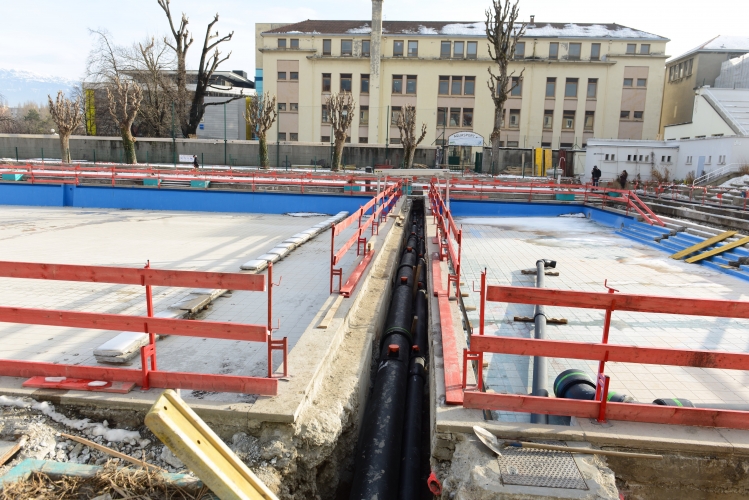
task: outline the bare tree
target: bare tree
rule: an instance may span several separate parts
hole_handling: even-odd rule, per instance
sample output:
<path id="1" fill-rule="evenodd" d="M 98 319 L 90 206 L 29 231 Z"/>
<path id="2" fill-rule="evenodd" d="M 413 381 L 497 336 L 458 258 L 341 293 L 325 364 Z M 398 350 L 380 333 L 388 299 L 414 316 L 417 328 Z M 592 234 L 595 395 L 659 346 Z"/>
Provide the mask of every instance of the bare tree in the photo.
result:
<path id="1" fill-rule="evenodd" d="M 350 92 L 342 92 L 340 93 L 332 93 L 326 102 L 332 129 L 335 139 L 334 153 L 331 170 L 335 171 L 340 171 L 343 149 L 353 118 L 356 107 L 356 104 Z"/>
<path id="2" fill-rule="evenodd" d="M 15 128 L 15 121 L 12 116 L 8 107 L 4 96 L 0 93 L 0 133 L 13 133 Z"/>
<path id="3" fill-rule="evenodd" d="M 62 91 L 58 91 L 55 103 L 48 94 L 48 103 L 51 116 L 56 125 L 60 141 L 62 163 L 70 163 L 71 159 L 69 143 L 69 139 L 73 131 L 80 125 L 82 117 L 80 98 L 73 101 L 66 99 Z"/>
<path id="4" fill-rule="evenodd" d="M 259 139 L 260 158 L 261 168 L 269 168 L 269 162 L 267 142 L 267 132 L 272 126 L 277 116 L 276 105 L 276 96 L 271 97 L 267 91 L 262 97 L 257 95 L 251 97 L 249 103 L 249 109 L 244 115 L 246 121 Z"/>
<path id="5" fill-rule="evenodd" d="M 411 168 L 413 164 L 414 153 L 417 147 L 423 140 L 427 132 L 427 125 L 422 123 L 420 136 L 416 138 L 416 108 L 408 103 L 405 108 L 404 112 L 398 114 L 397 120 L 397 124 L 400 134 L 401 142 L 404 152 L 404 168 Z"/>
<path id="6" fill-rule="evenodd" d="M 527 23 L 516 22 L 519 15 L 518 0 L 512 4 L 510 0 L 493 0 L 492 8 L 485 12 L 486 16 L 485 27 L 488 41 L 489 55 L 497 66 L 498 74 L 493 73 L 491 65 L 488 69 L 490 77 L 487 83 L 495 106 L 493 129 L 491 136 L 492 154 L 492 161 L 491 174 L 497 173 L 497 165 L 500 143 L 500 132 L 506 99 L 513 88 L 521 83 L 524 70 L 520 72 L 516 81 L 512 83 L 514 72 L 508 74 L 508 66 L 514 56 L 517 42 L 525 33 Z"/>
<path id="7" fill-rule="evenodd" d="M 117 78 L 114 83 L 114 88 L 106 87 L 109 106 L 109 112 L 119 129 L 122 139 L 125 156 L 125 163 L 132 164 L 138 163 L 135 150 L 135 139 L 132 134 L 132 125 L 139 110 L 142 98 L 142 91 L 140 85 L 132 81 L 128 81 Z"/>
<path id="8" fill-rule="evenodd" d="M 207 26 L 199 63 L 195 90 L 188 110 L 188 99 L 186 65 L 186 54 L 194 41 L 187 27 L 189 21 L 187 16 L 183 12 L 178 28 L 175 28 L 170 7 L 170 0 L 157 0 L 158 4 L 166 14 L 174 40 L 173 46 L 165 38 L 165 43 L 174 50 L 177 60 L 177 74 L 176 78 L 177 94 L 177 104 L 180 114 L 180 124 L 184 137 L 194 136 L 203 117 L 207 105 L 221 105 L 245 97 L 243 94 L 218 102 L 205 103 L 205 98 L 209 90 L 211 77 L 221 63 L 229 59 L 231 52 L 224 57 L 217 47 L 222 43 L 230 41 L 233 36 L 233 32 L 221 37 L 218 31 L 212 34 L 211 31 L 219 19 L 218 12 Z"/>

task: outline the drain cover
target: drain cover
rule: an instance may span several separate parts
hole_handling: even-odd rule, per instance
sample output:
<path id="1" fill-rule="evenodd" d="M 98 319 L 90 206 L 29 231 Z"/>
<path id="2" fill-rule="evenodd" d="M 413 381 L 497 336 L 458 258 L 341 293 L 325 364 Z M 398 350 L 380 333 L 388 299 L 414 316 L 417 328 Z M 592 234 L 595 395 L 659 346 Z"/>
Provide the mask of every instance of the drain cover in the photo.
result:
<path id="1" fill-rule="evenodd" d="M 503 484 L 513 485 L 574 489 L 587 490 L 588 488 L 571 454 L 566 452 L 544 450 L 528 448 L 516 448 L 508 447 L 502 449 L 502 456 L 498 457 Z M 564 443 L 552 442 L 545 442 L 544 444 L 564 445 Z"/>

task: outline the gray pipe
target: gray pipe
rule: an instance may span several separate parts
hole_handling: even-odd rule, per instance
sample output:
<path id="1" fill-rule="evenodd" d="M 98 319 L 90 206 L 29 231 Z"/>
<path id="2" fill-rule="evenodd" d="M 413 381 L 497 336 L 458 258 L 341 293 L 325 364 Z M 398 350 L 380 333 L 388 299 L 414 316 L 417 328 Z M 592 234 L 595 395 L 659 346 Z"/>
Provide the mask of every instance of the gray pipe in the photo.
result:
<path id="1" fill-rule="evenodd" d="M 532 396 L 549 397 L 547 384 L 548 378 L 546 357 L 534 356 L 533 367 L 532 392 Z M 539 339 L 546 339 L 546 317 L 543 305 L 535 305 L 534 319 L 535 327 L 534 338 Z M 556 262 L 542 259 L 536 262 L 537 273 L 536 274 L 536 288 L 544 288 L 544 283 L 545 269 L 548 267 L 555 267 Z M 548 424 L 548 415 L 544 414 L 531 414 L 531 423 Z"/>

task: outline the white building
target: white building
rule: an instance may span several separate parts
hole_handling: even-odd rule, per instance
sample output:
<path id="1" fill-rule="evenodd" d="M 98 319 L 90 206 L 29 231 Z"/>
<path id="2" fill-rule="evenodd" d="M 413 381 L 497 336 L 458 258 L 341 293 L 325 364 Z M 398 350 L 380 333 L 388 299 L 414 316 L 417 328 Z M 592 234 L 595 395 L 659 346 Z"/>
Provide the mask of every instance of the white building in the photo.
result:
<path id="1" fill-rule="evenodd" d="M 749 136 L 749 89 L 719 89 L 707 87 L 702 87 L 695 91 L 692 119 L 689 122 L 665 126 L 665 139 L 669 140 L 711 137 L 732 136 Z"/>
<path id="2" fill-rule="evenodd" d="M 737 89 L 741 88 L 745 89 L 749 88 L 749 54 L 748 54 L 731 59 L 722 63 L 720 75 L 716 78 L 715 85 L 716 88 L 722 88 Z"/>

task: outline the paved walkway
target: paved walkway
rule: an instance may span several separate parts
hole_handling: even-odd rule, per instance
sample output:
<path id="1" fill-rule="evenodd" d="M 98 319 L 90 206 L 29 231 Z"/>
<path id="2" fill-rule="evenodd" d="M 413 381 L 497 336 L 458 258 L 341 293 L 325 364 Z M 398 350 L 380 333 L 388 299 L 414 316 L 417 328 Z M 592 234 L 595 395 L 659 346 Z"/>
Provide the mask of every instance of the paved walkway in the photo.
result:
<path id="1" fill-rule="evenodd" d="M 463 225 L 464 243 L 462 257 L 464 291 L 470 291 L 466 304 L 478 307 L 478 294 L 471 291 L 471 282 L 479 283 L 480 273 L 486 266 L 488 270 L 488 284 L 535 286 L 535 275 L 521 275 L 521 269 L 533 268 L 537 259 L 556 259 L 560 277 L 545 277 L 546 288 L 604 292 L 604 280 L 623 293 L 735 300 L 749 300 L 749 283 L 703 267 L 672 260 L 664 253 L 619 236 L 611 229 L 587 219 L 558 218 L 464 218 L 456 222 Z M 682 397 L 699 404 L 723 407 L 749 404 L 749 373 L 739 371 L 611 363 L 607 363 L 607 372 L 611 377 L 611 390 L 627 393 L 643 403 L 658 398 Z M 614 312 L 610 332 L 610 343 L 628 345 L 749 352 L 748 320 L 620 312 Z M 569 325 L 547 325 L 547 337 L 551 339 L 597 342 L 601 341 L 604 312 L 596 310 L 547 307 L 547 316 L 568 318 Z M 484 373 L 489 387 L 499 392 L 530 393 L 532 366 L 530 357 L 488 354 L 489 366 Z M 512 320 L 514 315 L 533 316 L 533 305 L 487 303 L 486 334 L 529 338 L 533 336 L 533 323 L 517 323 Z M 598 362 L 561 359 L 549 359 L 549 392 L 556 376 L 567 368 L 583 368 L 594 378 Z M 527 414 L 496 412 L 500 420 L 530 422 Z M 477 331 L 478 314 L 477 310 L 468 315 Z"/>

